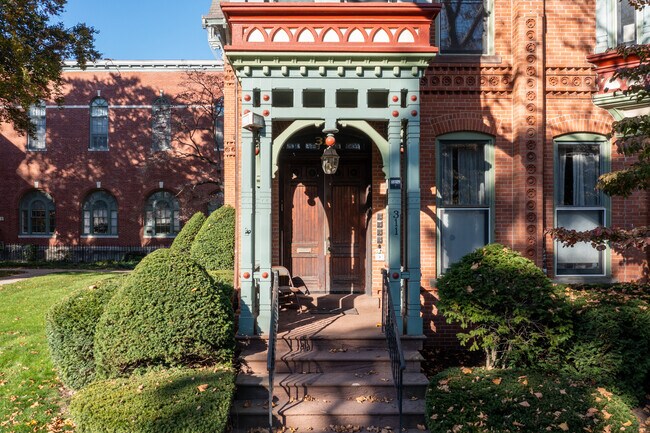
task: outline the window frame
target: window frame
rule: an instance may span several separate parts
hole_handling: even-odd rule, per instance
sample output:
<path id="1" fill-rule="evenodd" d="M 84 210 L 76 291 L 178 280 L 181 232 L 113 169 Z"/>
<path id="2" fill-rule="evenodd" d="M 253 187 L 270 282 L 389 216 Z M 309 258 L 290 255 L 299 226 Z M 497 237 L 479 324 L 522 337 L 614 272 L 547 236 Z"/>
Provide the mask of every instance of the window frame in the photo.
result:
<path id="1" fill-rule="evenodd" d="M 618 35 L 619 31 L 618 26 L 619 19 L 618 14 L 618 8 L 619 0 L 596 0 L 596 31 L 594 45 L 594 54 L 602 53 L 624 43 L 618 41 Z M 646 44 L 650 43 L 650 5 L 646 5 L 642 10 L 635 10 L 636 44 Z"/>
<path id="2" fill-rule="evenodd" d="M 89 106 L 89 118 L 90 122 L 89 135 L 89 151 L 109 151 L 109 129 L 110 125 L 109 118 L 109 105 L 107 99 L 100 97 L 96 97 L 91 102 Z M 105 145 L 101 146 L 95 146 L 95 137 L 101 137 L 105 136 Z M 102 122 L 101 128 L 106 130 L 97 132 L 97 123 L 94 119 L 103 119 Z M 95 114 L 101 108 L 105 108 L 105 114 Z"/>
<path id="3" fill-rule="evenodd" d="M 435 37 L 436 45 L 440 51 L 439 55 L 448 56 L 472 56 L 476 57 L 481 56 L 489 56 L 495 54 L 494 45 L 495 22 L 494 11 L 494 0 L 483 0 L 487 15 L 484 26 L 483 39 L 483 53 L 475 53 L 463 51 L 459 52 L 450 52 L 444 50 L 441 44 L 441 20 L 445 9 L 443 4 L 445 0 L 440 0 L 441 4 L 441 10 L 435 21 Z"/>
<path id="4" fill-rule="evenodd" d="M 40 189 L 33 189 L 24 194 L 19 203 L 19 238 L 50 238 L 54 236 L 56 232 L 56 205 L 51 195 Z M 45 204 L 45 232 L 33 232 L 32 208 L 35 202 L 42 202 Z M 27 212 L 27 221 L 25 221 L 24 212 Z M 26 231 L 23 229 L 27 227 Z"/>
<path id="5" fill-rule="evenodd" d="M 179 201 L 173 193 L 167 190 L 159 190 L 151 193 L 145 200 L 144 225 L 144 238 L 175 238 L 181 230 L 180 219 L 180 205 Z M 157 202 L 164 202 L 168 204 L 171 211 L 170 222 L 171 231 L 168 233 L 158 233 L 156 229 L 157 227 L 155 211 Z"/>
<path id="6" fill-rule="evenodd" d="M 495 137 L 486 134 L 468 131 L 466 132 L 453 132 L 436 137 L 436 236 L 436 267 L 438 277 L 444 273 L 442 248 L 443 234 L 442 219 L 445 212 L 464 210 L 468 211 L 487 210 L 487 225 L 488 237 L 486 245 L 494 242 L 495 228 Z M 459 144 L 470 142 L 481 142 L 484 146 L 485 177 L 485 186 L 484 205 L 447 205 L 443 203 L 442 190 L 442 166 L 441 166 L 443 147 L 446 142 L 450 143 L 455 142 Z"/>
<path id="7" fill-rule="evenodd" d="M 224 97 L 222 96 L 215 100 L 214 108 L 215 112 L 215 151 L 224 151 L 224 146 L 225 116 L 225 104 Z"/>
<path id="8" fill-rule="evenodd" d="M 26 149 L 29 151 L 34 151 L 38 152 L 47 150 L 47 145 L 46 141 L 47 137 L 47 107 L 44 101 L 40 101 L 40 102 L 29 107 L 29 114 L 30 120 L 35 127 L 36 139 L 29 134 L 27 136 L 27 142 Z M 42 110 L 35 114 L 36 109 Z"/>
<path id="9" fill-rule="evenodd" d="M 84 200 L 81 209 L 82 216 L 81 221 L 82 226 L 81 231 L 83 238 L 117 238 L 119 234 L 118 227 L 118 223 L 119 213 L 117 201 L 114 195 L 106 190 L 96 190 L 89 193 Z M 104 203 L 107 209 L 108 229 L 106 233 L 101 233 L 95 232 L 95 211 L 100 209 L 96 205 L 101 202 Z"/>
<path id="10" fill-rule="evenodd" d="M 152 142 L 152 149 L 154 152 L 163 151 L 171 150 L 172 127 L 171 120 L 171 114 L 172 106 L 170 101 L 164 96 L 160 96 L 152 103 L 151 114 Z"/>
<path id="11" fill-rule="evenodd" d="M 553 187 L 553 227 L 558 228 L 558 211 L 581 211 L 590 212 L 596 210 L 601 211 L 604 226 L 609 226 L 611 219 L 611 199 L 600 190 L 599 195 L 600 205 L 559 205 L 560 189 L 564 189 L 564 183 L 560 184 L 559 165 L 559 147 L 573 144 L 578 145 L 598 145 L 599 151 L 599 176 L 610 171 L 611 167 L 611 147 L 606 137 L 602 135 L 589 133 L 568 133 L 553 138 L 553 174 L 554 178 Z M 579 273 L 570 274 L 566 273 L 558 274 L 558 252 L 563 247 L 560 241 L 554 240 L 553 265 L 556 278 L 581 278 L 590 279 L 609 276 L 611 272 L 611 257 L 609 245 L 602 252 L 602 273 L 595 273 L 591 274 Z"/>

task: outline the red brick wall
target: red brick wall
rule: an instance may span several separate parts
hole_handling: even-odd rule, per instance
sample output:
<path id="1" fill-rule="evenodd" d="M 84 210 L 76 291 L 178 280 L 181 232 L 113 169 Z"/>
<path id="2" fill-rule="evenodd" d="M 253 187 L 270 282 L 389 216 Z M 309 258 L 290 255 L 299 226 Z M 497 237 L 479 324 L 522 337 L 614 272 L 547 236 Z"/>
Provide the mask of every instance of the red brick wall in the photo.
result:
<path id="1" fill-rule="evenodd" d="M 181 208 L 181 221 L 185 221 L 197 210 L 207 211 L 206 196 L 216 188 L 212 185 L 193 187 L 199 183 L 220 178 L 215 167 L 191 158 L 182 158 L 175 151 L 151 152 L 151 103 L 162 93 L 171 100 L 181 89 L 180 84 L 187 77 L 183 71 L 137 71 L 109 69 L 65 72 L 64 103 L 63 108 L 48 108 L 46 117 L 47 137 L 47 150 L 43 152 L 26 151 L 26 137 L 18 135 L 8 124 L 0 125 L 0 158 L 3 162 L 0 213 L 4 220 L 0 222 L 0 240 L 6 243 L 62 244 L 71 245 L 79 244 L 129 246 L 170 244 L 171 239 L 147 238 L 143 237 L 144 209 L 147 196 L 160 188 L 158 183 L 163 182 L 163 189 L 178 195 Z M 36 181 L 38 188 L 52 195 L 56 208 L 56 235 L 50 238 L 19 238 L 19 201 L 24 194 L 34 188 Z M 81 237 L 81 207 L 85 197 L 97 188 L 97 182 L 115 197 L 118 205 L 118 238 Z M 109 151 L 89 151 L 89 113 L 88 104 L 98 93 L 109 102 Z M 205 143 L 207 156 L 214 157 L 213 144 Z M 47 101 L 48 107 L 55 104 L 51 101 Z"/>

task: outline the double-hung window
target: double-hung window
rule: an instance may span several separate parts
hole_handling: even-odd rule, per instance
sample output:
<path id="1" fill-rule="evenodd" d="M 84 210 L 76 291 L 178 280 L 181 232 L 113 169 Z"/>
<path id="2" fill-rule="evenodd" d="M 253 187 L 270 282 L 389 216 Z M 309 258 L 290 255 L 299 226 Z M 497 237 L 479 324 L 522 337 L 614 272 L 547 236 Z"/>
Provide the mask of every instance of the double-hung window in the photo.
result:
<path id="1" fill-rule="evenodd" d="M 444 273 L 450 266 L 467 254 L 491 242 L 492 234 L 492 161 L 492 138 L 478 134 L 462 133 L 464 134 L 450 134 L 438 140 L 438 230 L 439 238 L 438 252 L 440 273 Z"/>
<path id="2" fill-rule="evenodd" d="M 35 129 L 33 135 L 28 135 L 27 144 L 27 149 L 31 151 L 39 151 L 46 150 L 46 107 L 45 103 L 41 102 L 30 107 L 29 112 L 30 121 L 31 121 Z"/>
<path id="3" fill-rule="evenodd" d="M 556 153 L 555 188 L 555 226 L 580 231 L 590 230 L 598 226 L 606 226 L 606 197 L 596 188 L 598 178 L 605 168 L 606 159 L 604 155 L 606 141 L 603 137 L 587 134 L 578 134 L 555 138 Z M 586 242 L 578 243 L 572 247 L 563 247 L 558 241 L 555 246 L 556 252 L 556 276 L 581 275 L 606 275 L 605 251 L 599 251 Z"/>
<path id="4" fill-rule="evenodd" d="M 650 42 L 650 7 L 648 4 L 639 10 L 635 9 L 627 0 L 596 0 L 596 43 L 595 52 L 600 53 L 620 45 L 646 44 Z"/>
<path id="5" fill-rule="evenodd" d="M 491 34 L 494 20 L 490 13 L 492 0 L 441 0 L 442 7 L 438 21 L 438 42 L 441 54 L 491 54 Z"/>
<path id="6" fill-rule="evenodd" d="M 215 109 L 215 150 L 220 151 L 224 151 L 224 98 L 220 96 L 215 102 L 214 111 Z"/>
<path id="7" fill-rule="evenodd" d="M 109 122 L 108 115 L 109 107 L 106 100 L 100 97 L 93 99 L 90 105 L 90 139 L 89 148 L 92 150 L 108 150 L 108 128 Z"/>

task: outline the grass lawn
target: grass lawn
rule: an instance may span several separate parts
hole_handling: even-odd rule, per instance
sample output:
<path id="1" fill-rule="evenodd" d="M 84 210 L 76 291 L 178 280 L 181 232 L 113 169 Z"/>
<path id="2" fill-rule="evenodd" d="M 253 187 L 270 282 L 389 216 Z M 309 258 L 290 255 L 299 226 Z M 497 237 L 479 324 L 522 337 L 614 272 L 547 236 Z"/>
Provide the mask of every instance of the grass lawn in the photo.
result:
<path id="1" fill-rule="evenodd" d="M 109 277 L 110 273 L 86 272 L 68 272 L 32 278 L 15 284 L 0 286 L 0 431 L 9 433 L 30 432 L 48 432 L 52 433 L 72 431 L 70 427 L 66 427 L 58 418 L 61 400 L 59 389 L 61 385 L 56 376 L 50 360 L 45 334 L 45 314 L 50 306 L 75 290 Z"/>

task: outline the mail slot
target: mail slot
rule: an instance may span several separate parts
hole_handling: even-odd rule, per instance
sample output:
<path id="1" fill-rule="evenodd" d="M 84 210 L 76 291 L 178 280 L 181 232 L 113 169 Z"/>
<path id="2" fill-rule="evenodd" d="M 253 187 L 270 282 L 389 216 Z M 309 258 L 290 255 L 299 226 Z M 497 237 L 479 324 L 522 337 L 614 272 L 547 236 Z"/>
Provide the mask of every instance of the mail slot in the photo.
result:
<path id="1" fill-rule="evenodd" d="M 296 250 L 297 253 L 311 253 L 312 249 L 310 248 L 304 248 L 298 247 Z"/>

